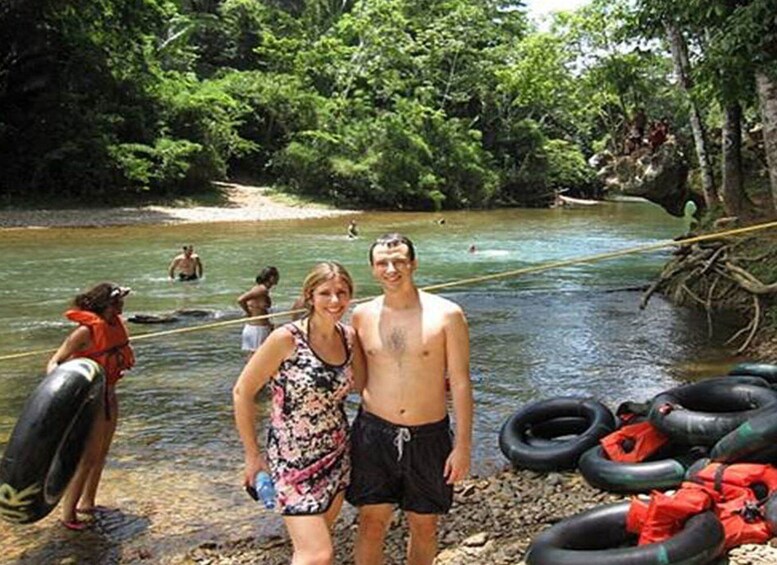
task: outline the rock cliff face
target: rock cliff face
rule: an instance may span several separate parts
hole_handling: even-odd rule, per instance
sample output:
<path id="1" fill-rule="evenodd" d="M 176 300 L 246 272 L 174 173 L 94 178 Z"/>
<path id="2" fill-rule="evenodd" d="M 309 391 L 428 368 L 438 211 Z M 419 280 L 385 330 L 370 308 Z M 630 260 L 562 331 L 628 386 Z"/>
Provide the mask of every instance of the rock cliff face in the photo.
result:
<path id="1" fill-rule="evenodd" d="M 688 185 L 689 166 L 683 154 L 671 139 L 654 150 L 646 146 L 637 149 L 629 155 L 615 156 L 608 152 L 597 154 L 591 159 L 591 163 L 597 170 L 597 176 L 604 184 L 606 194 L 611 194 L 642 197 L 661 206 L 670 214 L 677 217 L 683 217 L 685 204 L 690 200 L 694 201 L 700 210 L 702 204 L 698 196 L 691 191 Z"/>

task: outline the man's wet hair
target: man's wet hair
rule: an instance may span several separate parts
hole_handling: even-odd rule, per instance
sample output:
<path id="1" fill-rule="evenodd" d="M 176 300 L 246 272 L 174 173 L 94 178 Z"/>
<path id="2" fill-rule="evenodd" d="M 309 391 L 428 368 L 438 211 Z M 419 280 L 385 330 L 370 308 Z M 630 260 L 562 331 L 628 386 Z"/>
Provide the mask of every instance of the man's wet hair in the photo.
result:
<path id="1" fill-rule="evenodd" d="M 415 252 L 413 243 L 408 237 L 396 232 L 391 232 L 383 235 L 376 239 L 369 249 L 369 261 L 372 266 L 374 262 L 373 253 L 374 248 L 378 246 L 384 246 L 391 248 L 405 244 L 408 248 L 408 257 L 410 261 L 415 260 Z"/>
<path id="2" fill-rule="evenodd" d="M 266 284 L 272 278 L 279 279 L 279 272 L 277 268 L 273 266 L 268 266 L 263 269 L 257 276 L 255 280 L 257 284 Z"/>

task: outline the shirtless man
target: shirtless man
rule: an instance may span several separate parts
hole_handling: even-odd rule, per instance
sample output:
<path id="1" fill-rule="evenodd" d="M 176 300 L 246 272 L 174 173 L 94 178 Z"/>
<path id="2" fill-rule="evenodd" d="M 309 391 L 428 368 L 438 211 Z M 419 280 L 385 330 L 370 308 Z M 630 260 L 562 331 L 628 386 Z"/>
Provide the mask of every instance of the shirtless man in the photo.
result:
<path id="1" fill-rule="evenodd" d="M 383 295 L 357 307 L 351 318 L 367 357 L 367 382 L 362 393 L 362 405 L 352 427 L 352 478 L 345 498 L 359 509 L 359 524 L 355 549 L 356 565 L 382 565 L 384 538 L 396 504 L 405 512 L 410 531 L 407 556 L 409 565 L 431 565 L 437 552 L 437 527 L 439 514 L 447 513 L 451 505 L 453 484 L 467 475 L 470 467 L 473 405 L 469 368 L 469 339 L 466 319 L 460 307 L 447 299 L 420 291 L 414 284 L 413 275 L 418 265 L 412 241 L 399 234 L 386 234 L 372 245 L 369 256 L 373 277 L 382 284 Z M 449 378 L 455 422 L 455 441 L 451 438 L 446 402 L 446 374 Z"/>
<path id="2" fill-rule="evenodd" d="M 270 289 L 279 282 L 279 273 L 276 267 L 270 266 L 264 268 L 256 277 L 254 286 L 249 290 L 238 297 L 237 302 L 249 318 L 269 314 L 272 303 L 269 293 Z M 273 324 L 268 318 L 258 320 L 248 320 L 243 329 L 241 350 L 246 351 L 249 358 L 267 337 L 273 329 Z"/>
<path id="3" fill-rule="evenodd" d="M 357 225 L 355 220 L 351 220 L 347 228 L 347 237 L 350 239 L 354 239 L 358 237 L 358 232 Z"/>
<path id="4" fill-rule="evenodd" d="M 170 279 L 174 279 L 176 270 L 178 271 L 178 280 L 183 281 L 193 281 L 202 278 L 203 272 L 203 266 L 199 256 L 195 254 L 192 245 L 184 245 L 182 249 L 182 253 L 176 256 L 172 261 L 168 269 L 168 274 Z"/>

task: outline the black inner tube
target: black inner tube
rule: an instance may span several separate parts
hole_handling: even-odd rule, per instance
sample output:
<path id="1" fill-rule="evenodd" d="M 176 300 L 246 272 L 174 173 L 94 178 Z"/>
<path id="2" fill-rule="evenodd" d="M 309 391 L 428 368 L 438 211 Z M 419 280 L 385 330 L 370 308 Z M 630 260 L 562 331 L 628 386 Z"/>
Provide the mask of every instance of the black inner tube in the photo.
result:
<path id="1" fill-rule="evenodd" d="M 74 359 L 63 364 L 46 376 L 28 399 L 15 426 L 0 464 L 0 482 L 7 497 L 0 500 L 0 517 L 15 523 L 31 523 L 45 517 L 57 504 L 74 473 L 83 452 L 94 417 L 102 401 L 104 382 L 103 369 L 90 359 Z"/>
<path id="2" fill-rule="evenodd" d="M 777 392 L 768 387 L 740 382 L 732 378 L 713 379 L 679 387 L 658 395 L 653 400 L 649 416 L 650 422 L 673 440 L 691 445 L 711 446 L 746 420 L 758 414 L 760 410 L 769 407 L 777 407 Z"/>
<path id="3" fill-rule="evenodd" d="M 630 501 L 598 507 L 563 520 L 537 536 L 530 546 L 525 558 L 527 565 L 654 565 L 658 563 L 669 565 L 677 563 L 705 565 L 713 560 L 723 552 L 724 532 L 721 523 L 712 512 L 704 512 L 688 519 L 683 530 L 665 542 L 634 546 L 637 537 L 628 532 L 625 527 Z"/>
<path id="4" fill-rule="evenodd" d="M 572 397 L 558 397 L 550 399 L 533 402 L 520 409 L 507 420 L 502 427 L 499 438 L 500 448 L 505 455 L 516 467 L 542 471 L 548 471 L 574 468 L 580 455 L 615 428 L 615 419 L 610 410 L 603 404 L 593 399 Z M 581 431 L 581 421 L 585 421 L 585 426 Z M 568 439 L 559 439 L 567 435 Z M 567 432 L 578 432 L 573 435 Z M 536 437 L 539 430 L 540 438 Z"/>

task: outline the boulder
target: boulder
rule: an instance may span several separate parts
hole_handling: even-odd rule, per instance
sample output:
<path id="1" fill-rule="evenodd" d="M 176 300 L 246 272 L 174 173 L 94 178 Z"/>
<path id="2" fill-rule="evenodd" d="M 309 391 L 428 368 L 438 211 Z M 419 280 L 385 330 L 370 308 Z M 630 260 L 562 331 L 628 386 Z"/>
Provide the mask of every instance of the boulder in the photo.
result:
<path id="1" fill-rule="evenodd" d="M 603 155 L 591 161 L 601 166 L 597 173 L 598 178 L 603 182 L 607 193 L 644 198 L 661 206 L 670 214 L 677 217 L 683 217 L 685 205 L 690 199 L 698 203 L 697 195 L 693 194 L 688 185 L 689 166 L 685 157 L 673 140 L 669 140 L 652 152 L 649 147 L 642 147 L 630 154 L 621 156 Z"/>

